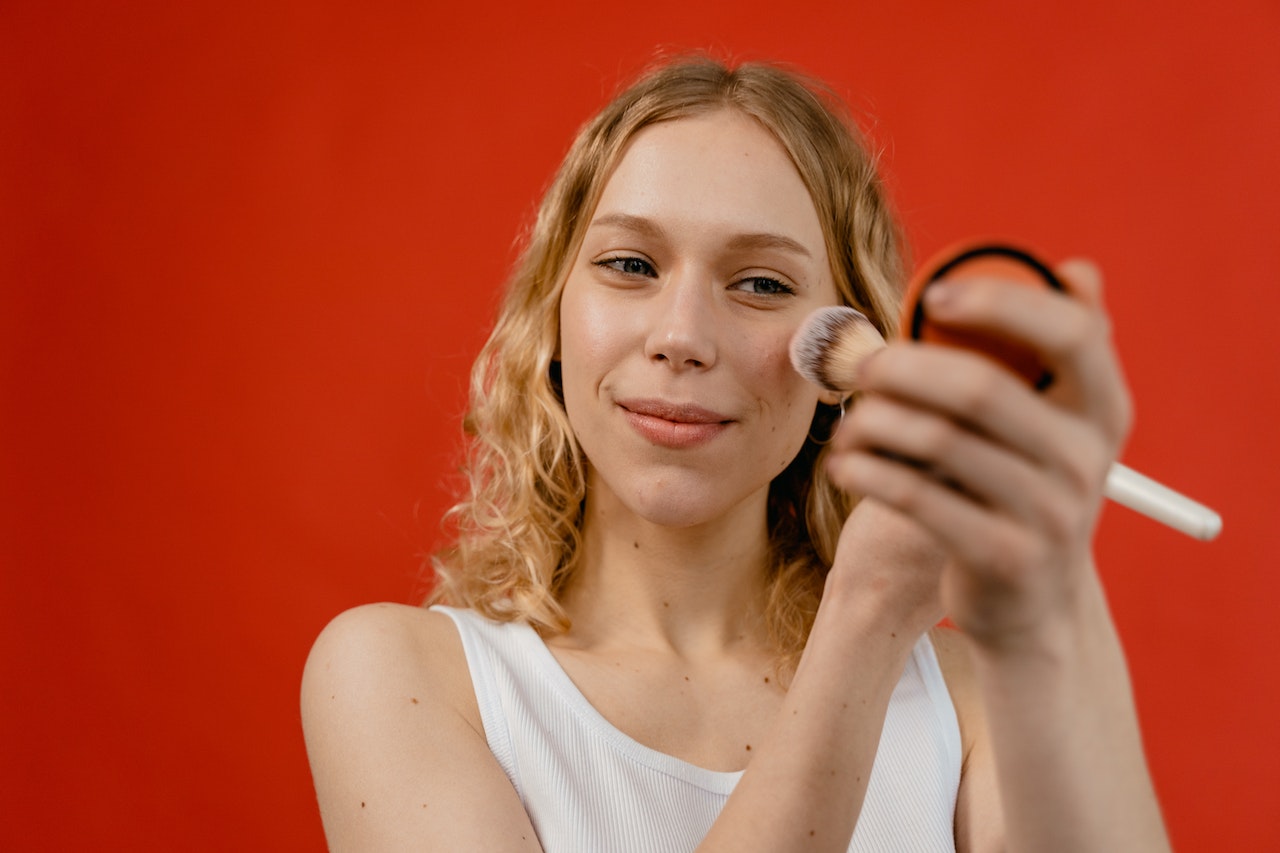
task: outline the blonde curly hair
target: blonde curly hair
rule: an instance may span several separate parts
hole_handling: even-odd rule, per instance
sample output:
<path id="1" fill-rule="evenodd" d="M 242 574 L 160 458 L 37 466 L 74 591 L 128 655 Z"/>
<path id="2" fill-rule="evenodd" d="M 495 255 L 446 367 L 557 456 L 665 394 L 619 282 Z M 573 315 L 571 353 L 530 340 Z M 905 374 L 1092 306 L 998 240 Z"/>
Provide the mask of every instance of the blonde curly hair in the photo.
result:
<path id="1" fill-rule="evenodd" d="M 469 412 L 466 417 L 468 493 L 449 511 L 446 521 L 454 526 L 454 544 L 432 557 L 436 585 L 426 601 L 473 608 L 493 620 L 525 620 L 546 636 L 569 627 L 559 599 L 578 563 L 586 475 L 583 457 L 567 418 L 559 388 L 558 319 L 561 291 L 601 192 L 630 139 L 645 126 L 723 109 L 741 110 L 771 131 L 789 153 L 811 196 L 822 226 L 833 279 L 843 301 L 866 314 L 887 338 L 896 331 L 903 263 L 899 230 L 885 197 L 872 155 L 835 96 L 819 84 L 775 66 L 750 62 L 733 67 L 701 56 L 657 66 L 620 94 L 580 131 L 541 204 L 526 245 L 511 278 L 495 327 L 472 370 Z M 839 534 L 854 501 L 831 485 L 821 462 L 825 447 L 809 438 L 789 467 L 770 484 L 768 521 L 772 554 L 766 610 L 767 626 L 784 665 L 797 661 L 812 624 Z M 818 405 L 809 436 L 830 434 L 838 408 Z"/>

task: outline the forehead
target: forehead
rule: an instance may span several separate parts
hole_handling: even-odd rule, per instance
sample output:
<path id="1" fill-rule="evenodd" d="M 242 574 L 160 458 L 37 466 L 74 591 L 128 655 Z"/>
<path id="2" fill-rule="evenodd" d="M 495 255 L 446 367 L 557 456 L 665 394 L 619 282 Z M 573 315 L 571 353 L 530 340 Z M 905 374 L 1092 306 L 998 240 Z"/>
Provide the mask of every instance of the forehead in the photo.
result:
<path id="1" fill-rule="evenodd" d="M 725 109 L 647 126 L 632 138 L 603 190 L 594 219 L 619 213 L 656 220 L 671 228 L 698 232 L 777 233 L 798 241 L 816 256 L 824 256 L 822 230 L 812 199 L 789 155 L 774 135 L 754 119 L 736 110 Z"/>

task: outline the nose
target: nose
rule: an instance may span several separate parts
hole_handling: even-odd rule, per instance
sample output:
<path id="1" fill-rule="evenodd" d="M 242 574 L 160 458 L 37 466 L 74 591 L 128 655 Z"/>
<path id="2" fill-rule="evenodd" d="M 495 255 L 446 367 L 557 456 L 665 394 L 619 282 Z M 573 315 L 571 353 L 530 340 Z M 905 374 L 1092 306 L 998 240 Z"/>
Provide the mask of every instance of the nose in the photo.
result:
<path id="1" fill-rule="evenodd" d="M 686 271 L 671 276 L 648 307 L 651 313 L 645 347 L 646 356 L 651 360 L 666 363 L 675 370 L 706 369 L 716 362 L 717 350 L 714 310 L 714 291 L 705 278 Z"/>

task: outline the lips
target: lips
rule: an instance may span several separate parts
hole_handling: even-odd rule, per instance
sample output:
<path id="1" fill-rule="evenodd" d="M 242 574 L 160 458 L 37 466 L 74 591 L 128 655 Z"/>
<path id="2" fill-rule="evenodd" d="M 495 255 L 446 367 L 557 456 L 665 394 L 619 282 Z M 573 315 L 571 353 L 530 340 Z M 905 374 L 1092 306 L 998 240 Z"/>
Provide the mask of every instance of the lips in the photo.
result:
<path id="1" fill-rule="evenodd" d="M 728 416 L 691 403 L 678 403 L 653 399 L 629 399 L 617 401 L 630 425 L 645 439 L 658 446 L 674 449 L 686 449 L 707 443 L 728 429 L 734 420 Z"/>

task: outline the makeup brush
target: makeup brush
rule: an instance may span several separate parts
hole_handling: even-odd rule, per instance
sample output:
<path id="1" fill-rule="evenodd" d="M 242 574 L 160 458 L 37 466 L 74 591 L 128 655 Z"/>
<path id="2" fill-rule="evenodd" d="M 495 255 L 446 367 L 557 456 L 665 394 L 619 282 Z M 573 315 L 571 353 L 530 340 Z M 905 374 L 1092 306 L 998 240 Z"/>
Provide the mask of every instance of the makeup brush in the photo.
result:
<path id="1" fill-rule="evenodd" d="M 820 309 L 808 317 L 791 341 L 790 354 L 793 367 L 806 379 L 827 390 L 844 393 L 856 390 L 857 369 L 862 360 L 885 344 L 884 339 L 865 315 L 845 305 Z M 1214 511 L 1119 463 L 1113 463 L 1106 479 L 1104 494 L 1112 500 L 1175 529 L 1201 540 L 1213 540 L 1222 529 L 1222 518 Z"/>
<path id="2" fill-rule="evenodd" d="M 884 338 L 867 317 L 855 309 L 845 306 L 833 306 L 815 311 L 805 321 L 791 340 L 790 355 L 792 365 L 803 377 L 827 390 L 839 393 L 847 393 L 856 389 L 856 371 L 862 360 L 875 351 L 885 346 Z"/>

